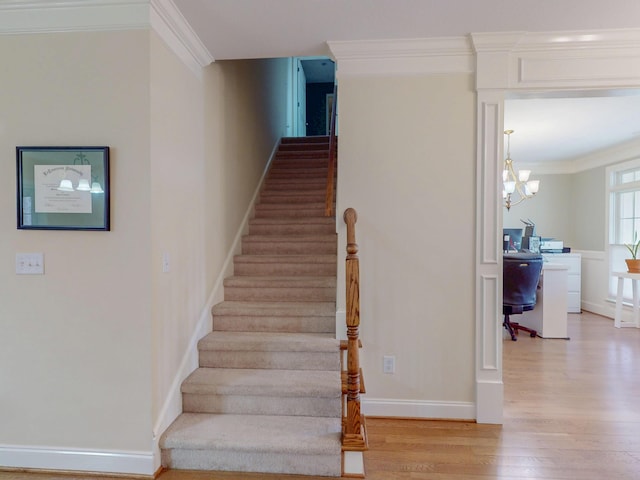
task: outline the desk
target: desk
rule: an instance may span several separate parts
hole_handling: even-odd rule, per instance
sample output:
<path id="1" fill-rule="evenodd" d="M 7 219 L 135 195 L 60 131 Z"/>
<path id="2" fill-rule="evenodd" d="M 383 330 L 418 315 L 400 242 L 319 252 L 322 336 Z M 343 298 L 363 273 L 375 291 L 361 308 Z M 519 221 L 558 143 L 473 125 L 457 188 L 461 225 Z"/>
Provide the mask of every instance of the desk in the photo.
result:
<path id="1" fill-rule="evenodd" d="M 568 265 L 545 262 L 543 264 L 537 297 L 536 305 L 533 310 L 523 313 L 522 324 L 537 331 L 540 338 L 552 338 L 569 339 L 567 328 L 567 306 L 568 272 Z"/>
<path id="2" fill-rule="evenodd" d="M 633 327 L 640 328 L 640 311 L 639 307 L 640 303 L 639 298 L 638 280 L 640 280 L 640 274 L 625 272 L 613 272 L 613 276 L 618 277 L 618 283 L 616 301 L 616 305 L 614 321 L 614 325 L 616 328 L 627 327 Z M 632 281 L 633 299 L 633 321 L 622 321 L 622 315 L 623 299 L 624 279 L 629 279 Z"/>

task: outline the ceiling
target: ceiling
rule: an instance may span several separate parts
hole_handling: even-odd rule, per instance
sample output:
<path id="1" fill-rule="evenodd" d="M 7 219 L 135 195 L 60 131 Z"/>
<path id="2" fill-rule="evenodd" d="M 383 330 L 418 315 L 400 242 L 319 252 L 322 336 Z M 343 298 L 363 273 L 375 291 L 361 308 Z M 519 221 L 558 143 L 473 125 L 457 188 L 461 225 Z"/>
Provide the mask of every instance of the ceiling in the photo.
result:
<path id="1" fill-rule="evenodd" d="M 302 60 L 302 65 L 305 75 L 307 83 L 335 83 L 335 62 L 328 58 L 324 57 L 324 58 Z"/>
<path id="2" fill-rule="evenodd" d="M 509 99 L 505 100 L 504 128 L 514 130 L 510 140 L 511 157 L 516 162 L 526 163 L 531 165 L 573 160 L 624 144 L 637 144 L 640 148 L 640 89 L 634 91 L 630 90 L 583 92 L 565 92 L 559 95 L 533 96 L 517 99 Z"/>
<path id="3" fill-rule="evenodd" d="M 329 56 L 327 41 L 346 41 L 464 36 L 474 32 L 526 31 L 570 31 L 602 29 L 638 28 L 640 24 L 640 0 L 465 0 L 173 0 L 215 60 L 286 57 Z M 532 96 L 507 100 L 505 107 L 505 128 L 514 130 L 511 140 L 511 153 L 514 160 L 530 163 L 551 162 L 570 159 L 623 142 L 640 141 L 640 96 L 635 92 L 574 93 L 571 98 L 548 95 L 541 97 Z M 320 75 L 320 70 L 314 68 L 310 81 Z M 308 68 L 321 66 L 314 61 Z"/>

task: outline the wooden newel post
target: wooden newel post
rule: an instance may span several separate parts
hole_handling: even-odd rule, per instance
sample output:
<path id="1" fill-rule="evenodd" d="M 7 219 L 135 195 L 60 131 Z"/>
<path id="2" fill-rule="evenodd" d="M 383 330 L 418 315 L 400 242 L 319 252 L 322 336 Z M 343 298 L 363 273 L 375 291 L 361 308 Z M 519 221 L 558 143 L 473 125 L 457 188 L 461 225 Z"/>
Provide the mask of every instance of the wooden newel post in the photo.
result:
<path id="1" fill-rule="evenodd" d="M 347 226 L 346 289 L 346 305 L 347 349 L 347 415 L 345 421 L 344 439 L 343 443 L 354 448 L 363 448 L 365 444 L 361 423 L 360 388 L 359 343 L 359 327 L 360 323 L 359 304 L 359 269 L 358 246 L 355 241 L 355 224 L 357 220 L 357 212 L 352 208 L 348 208 L 344 214 L 344 220 Z"/>

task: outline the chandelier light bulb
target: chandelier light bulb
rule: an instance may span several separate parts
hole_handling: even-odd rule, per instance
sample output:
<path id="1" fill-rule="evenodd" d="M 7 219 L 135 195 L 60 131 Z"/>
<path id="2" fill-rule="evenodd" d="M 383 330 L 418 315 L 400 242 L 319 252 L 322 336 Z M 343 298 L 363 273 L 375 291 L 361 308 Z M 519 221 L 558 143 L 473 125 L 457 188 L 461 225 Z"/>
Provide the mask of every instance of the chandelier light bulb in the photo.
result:
<path id="1" fill-rule="evenodd" d="M 504 206 L 509 210 L 511 206 L 516 205 L 524 200 L 533 196 L 539 191 L 539 180 L 528 180 L 531 174 L 531 170 L 521 170 L 516 173 L 510 154 L 510 136 L 515 130 L 505 130 L 504 133 L 507 137 L 507 151 L 502 174 L 503 186 L 503 192 Z"/>

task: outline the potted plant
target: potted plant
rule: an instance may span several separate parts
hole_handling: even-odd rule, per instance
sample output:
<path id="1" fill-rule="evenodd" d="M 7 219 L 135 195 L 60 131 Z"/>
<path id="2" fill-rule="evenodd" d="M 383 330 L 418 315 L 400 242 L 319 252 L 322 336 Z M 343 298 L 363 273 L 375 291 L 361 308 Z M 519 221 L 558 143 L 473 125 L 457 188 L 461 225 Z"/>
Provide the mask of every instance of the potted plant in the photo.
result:
<path id="1" fill-rule="evenodd" d="M 637 257 L 640 247 L 640 241 L 637 237 L 637 233 L 638 232 L 634 233 L 633 244 L 625 244 L 631 255 L 632 259 L 626 259 L 627 268 L 629 273 L 640 273 L 640 261 Z"/>

